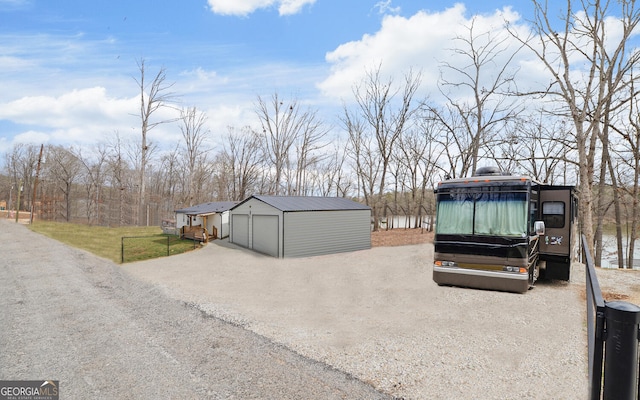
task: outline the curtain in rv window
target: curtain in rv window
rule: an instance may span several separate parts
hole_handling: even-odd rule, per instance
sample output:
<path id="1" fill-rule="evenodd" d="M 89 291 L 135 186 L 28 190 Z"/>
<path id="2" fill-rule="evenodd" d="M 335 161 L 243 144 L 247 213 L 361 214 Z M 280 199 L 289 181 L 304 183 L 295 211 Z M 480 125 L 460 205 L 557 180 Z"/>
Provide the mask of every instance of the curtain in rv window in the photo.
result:
<path id="1" fill-rule="evenodd" d="M 436 225 L 436 232 L 440 234 L 486 235 L 497 236 L 512 236 L 521 237 L 526 236 L 527 228 L 527 208 L 526 193 L 521 193 L 488 192 L 490 193 L 467 193 L 463 195 L 459 193 L 454 195 L 444 194 L 440 196 L 438 205 Z"/>

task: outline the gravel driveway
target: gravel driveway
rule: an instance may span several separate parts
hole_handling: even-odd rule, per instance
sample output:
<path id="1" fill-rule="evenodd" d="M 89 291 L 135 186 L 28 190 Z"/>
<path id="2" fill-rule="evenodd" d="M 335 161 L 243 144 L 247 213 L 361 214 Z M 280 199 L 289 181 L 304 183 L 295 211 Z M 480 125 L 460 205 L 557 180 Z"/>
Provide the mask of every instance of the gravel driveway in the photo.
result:
<path id="1" fill-rule="evenodd" d="M 0 380 L 60 380 L 60 399 L 388 399 L 369 385 L 323 363 L 306 358 L 262 336 L 203 312 L 201 306 L 168 297 L 162 286 L 134 279 L 113 263 L 31 232 L 24 227 L 2 219 L 0 223 L 0 242 L 2 246 L 0 265 Z M 205 251 L 194 253 L 190 257 L 208 257 L 216 247 L 210 246 Z M 160 272 L 169 259 L 161 261 L 156 271 Z M 141 269 L 153 264 L 140 264 Z M 175 259 L 179 264 L 186 260 Z"/>
<path id="2" fill-rule="evenodd" d="M 25 227 L 0 219 L 0 240 L 4 245 L 0 262 L 0 380 L 60 380 L 61 398 L 362 399 L 390 398 L 427 399 L 585 399 L 587 388 L 587 363 L 583 266 L 575 264 L 571 282 L 539 282 L 533 290 L 523 295 L 436 286 L 431 279 L 433 248 L 430 244 L 396 247 L 379 247 L 364 251 L 299 259 L 273 259 L 218 240 L 195 252 L 121 266 L 31 232 Z M 597 270 L 603 290 L 619 293 L 636 293 L 640 287 L 640 272 Z"/>
<path id="3" fill-rule="evenodd" d="M 398 247 L 379 247 L 364 251 L 299 259 L 277 259 L 257 254 L 222 241 L 216 241 L 197 251 L 173 257 L 129 264 L 122 267 L 128 273 L 166 291 L 173 298 L 191 304 L 205 313 L 246 328 L 297 352 L 303 356 L 335 367 L 393 396 L 414 399 L 584 399 L 587 395 L 587 363 L 584 291 L 584 271 L 581 265 L 574 266 L 571 282 L 540 283 L 525 295 L 437 286 L 432 280 L 433 247 L 429 244 Z"/>

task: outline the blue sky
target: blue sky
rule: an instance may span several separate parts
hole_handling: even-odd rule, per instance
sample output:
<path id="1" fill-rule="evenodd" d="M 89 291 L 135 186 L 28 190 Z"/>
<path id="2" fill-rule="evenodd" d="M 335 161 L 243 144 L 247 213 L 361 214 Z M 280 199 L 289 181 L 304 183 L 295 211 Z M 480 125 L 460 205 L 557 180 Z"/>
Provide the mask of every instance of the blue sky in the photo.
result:
<path id="1" fill-rule="evenodd" d="M 343 102 L 350 102 L 350 91 L 367 70 L 381 63 L 385 74 L 400 80 L 409 67 L 423 70 L 425 95 L 435 90 L 439 63 L 447 56 L 445 50 L 453 45 L 451 39 L 475 15 L 481 16 L 480 28 L 496 29 L 504 18 L 520 22 L 532 10 L 529 0 L 467 2 L 396 0 L 387 1 L 343 0 L 138 0 L 134 1 L 100 0 L 0 0 L 0 154 L 17 142 L 89 146 L 116 132 L 136 138 L 139 123 L 136 118 L 138 95 L 134 79 L 139 75 L 137 60 L 144 58 L 150 75 L 164 67 L 182 106 L 195 106 L 208 114 L 210 128 L 214 135 L 225 135 L 227 126 L 241 127 L 255 123 L 254 104 L 258 95 L 268 98 L 276 92 L 283 98 L 294 98 L 320 111 L 328 124 L 334 124 Z M 161 146 L 172 147 L 181 138 L 177 125 L 162 125 L 151 138 Z"/>

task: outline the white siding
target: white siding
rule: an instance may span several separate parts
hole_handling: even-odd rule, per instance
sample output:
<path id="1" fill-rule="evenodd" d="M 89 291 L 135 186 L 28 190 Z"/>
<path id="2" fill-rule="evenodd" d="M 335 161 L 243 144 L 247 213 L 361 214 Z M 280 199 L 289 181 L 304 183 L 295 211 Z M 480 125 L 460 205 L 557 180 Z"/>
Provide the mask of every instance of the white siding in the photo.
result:
<path id="1" fill-rule="evenodd" d="M 208 221 L 211 226 L 208 231 L 210 235 L 213 235 L 213 227 L 215 227 L 217 232 L 217 236 L 213 239 L 216 239 L 221 238 L 221 214 L 217 213 L 213 214 L 208 217 Z"/>
<path id="2" fill-rule="evenodd" d="M 179 229 L 185 226 L 189 226 L 189 215 L 181 213 L 176 213 L 176 227 Z M 191 216 L 192 221 L 191 224 L 193 226 L 202 226 L 204 221 L 202 217 L 198 216 Z M 207 225 L 206 227 L 209 231 L 212 225 L 210 215 L 207 219 Z"/>
<path id="3" fill-rule="evenodd" d="M 216 239 L 221 239 L 225 238 L 229 236 L 229 211 L 224 211 L 226 212 L 212 214 L 208 216 L 208 226 L 209 234 L 213 234 L 213 227 L 215 227 L 217 231 L 217 235 Z"/>
<path id="4" fill-rule="evenodd" d="M 176 227 L 179 231 L 183 226 L 188 226 L 189 224 L 189 218 L 186 214 L 180 213 L 176 213 Z"/>
<path id="5" fill-rule="evenodd" d="M 228 237 L 230 233 L 229 222 L 229 213 L 230 212 L 226 211 L 221 214 L 219 214 L 219 219 L 220 223 L 218 231 L 219 238 L 224 238 Z"/>
<path id="6" fill-rule="evenodd" d="M 202 221 L 206 218 L 206 228 L 209 235 L 210 233 L 210 236 L 213 232 L 213 228 L 214 224 L 215 214 L 209 214 L 211 215 L 207 215 L 204 217 L 198 217 L 199 220 Z M 200 222 L 201 224 L 203 223 L 201 222 Z"/>
<path id="7" fill-rule="evenodd" d="M 300 257 L 361 250 L 371 248 L 370 210 L 346 210 L 340 211 L 292 212 L 285 213 L 284 220 L 284 257 Z"/>

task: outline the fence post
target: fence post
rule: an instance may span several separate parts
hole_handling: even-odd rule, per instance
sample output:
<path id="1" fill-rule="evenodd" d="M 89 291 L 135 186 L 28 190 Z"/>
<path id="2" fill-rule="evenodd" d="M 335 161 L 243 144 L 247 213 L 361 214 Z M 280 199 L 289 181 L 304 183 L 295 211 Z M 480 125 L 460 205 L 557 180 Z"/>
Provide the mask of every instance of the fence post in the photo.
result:
<path id="1" fill-rule="evenodd" d="M 171 236 L 167 235 L 167 256 L 170 256 L 170 237 Z"/>
<path id="2" fill-rule="evenodd" d="M 124 237 L 121 237 L 121 264 L 125 263 L 124 262 Z"/>
<path id="3" fill-rule="evenodd" d="M 603 400 L 637 400 L 638 390 L 637 378 L 638 370 L 638 329 L 640 322 L 640 307 L 623 301 L 607 302 L 605 306 L 606 330 L 605 353 L 605 362 Z"/>

